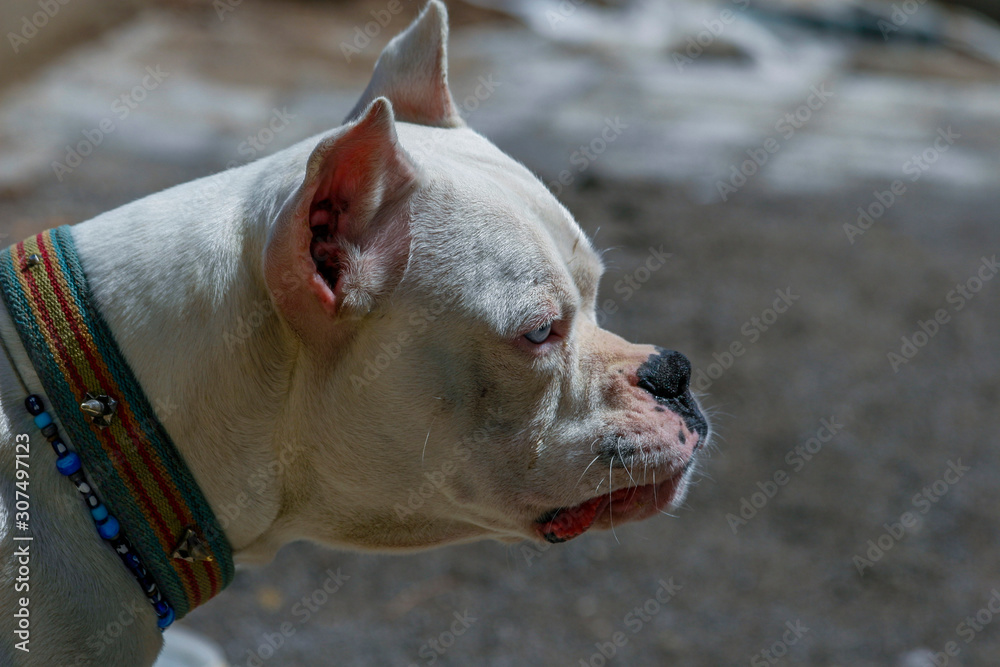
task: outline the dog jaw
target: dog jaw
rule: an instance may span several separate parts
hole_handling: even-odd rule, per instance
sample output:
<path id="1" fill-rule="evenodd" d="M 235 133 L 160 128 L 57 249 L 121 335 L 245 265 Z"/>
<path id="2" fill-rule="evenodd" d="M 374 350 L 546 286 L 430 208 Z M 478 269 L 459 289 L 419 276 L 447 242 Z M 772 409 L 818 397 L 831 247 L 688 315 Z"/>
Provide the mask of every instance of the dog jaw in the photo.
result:
<path id="1" fill-rule="evenodd" d="M 682 502 L 687 490 L 690 471 L 686 468 L 662 481 L 640 486 L 628 486 L 596 496 L 573 507 L 555 509 L 536 519 L 534 525 L 537 534 L 550 543 L 561 543 L 579 536 L 596 524 L 600 528 L 609 528 L 622 523 L 644 519 Z"/>

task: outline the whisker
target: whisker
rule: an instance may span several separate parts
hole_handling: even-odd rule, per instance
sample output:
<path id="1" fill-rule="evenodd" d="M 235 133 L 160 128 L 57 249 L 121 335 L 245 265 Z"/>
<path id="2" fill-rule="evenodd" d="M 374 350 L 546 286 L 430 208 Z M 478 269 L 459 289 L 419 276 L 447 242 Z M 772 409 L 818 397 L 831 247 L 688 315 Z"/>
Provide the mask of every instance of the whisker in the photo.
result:
<path id="1" fill-rule="evenodd" d="M 426 448 L 429 440 L 430 430 L 431 429 L 429 429 L 424 443 L 421 458 L 421 464 L 422 462 L 423 464 L 426 451 Z"/>
<path id="2" fill-rule="evenodd" d="M 594 457 L 594 459 L 588 465 L 583 472 L 577 482 L 574 486 L 574 489 L 579 485 L 583 478 L 589 470 L 589 469 L 600 457 L 600 453 Z"/>
<path id="3" fill-rule="evenodd" d="M 593 464 L 600 458 L 600 454 L 596 454 L 594 459 L 590 462 L 583 472 L 575 485 L 574 484 L 573 490 L 570 495 L 573 493 Z M 593 445 L 597 443 L 601 439 L 598 437 L 591 443 L 589 448 L 593 451 Z"/>
<path id="4" fill-rule="evenodd" d="M 613 519 L 613 509 L 611 499 L 612 492 L 611 489 L 612 486 L 609 482 L 609 503 L 608 507 L 611 526 L 613 535 L 617 543 L 620 544 L 615 531 Z M 613 464 L 613 456 L 612 460 L 609 464 L 609 480 L 612 473 L 611 465 Z"/>
<path id="5" fill-rule="evenodd" d="M 562 505 L 549 520 L 550 521 L 554 520 L 569 501 L 574 493 L 576 488 L 580 483 L 593 464 L 600 458 L 600 454 L 597 454 L 584 470 L 574 487 L 574 488 L 563 502 Z M 591 443 L 591 448 L 600 439 L 598 438 Z M 595 488 L 595 493 L 598 491 Z M 603 484 L 603 478 L 601 482 Z M 600 484 L 598 486 L 599 489 Z"/>
<path id="6" fill-rule="evenodd" d="M 628 465 L 624 459 L 621 453 L 621 438 L 619 435 L 616 441 L 616 447 L 618 454 L 619 458 L 622 460 L 623 466 L 628 474 L 634 486 L 638 486 L 630 470 Z"/>

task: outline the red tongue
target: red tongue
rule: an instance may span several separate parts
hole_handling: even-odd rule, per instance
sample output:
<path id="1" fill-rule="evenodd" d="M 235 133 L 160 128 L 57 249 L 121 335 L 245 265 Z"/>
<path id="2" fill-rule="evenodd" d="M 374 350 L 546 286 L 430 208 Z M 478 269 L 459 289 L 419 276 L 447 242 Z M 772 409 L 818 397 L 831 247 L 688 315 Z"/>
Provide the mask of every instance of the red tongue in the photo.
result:
<path id="1" fill-rule="evenodd" d="M 579 536 L 591 527 L 598 516 L 609 503 L 620 500 L 635 492 L 635 488 L 625 488 L 608 495 L 599 496 L 573 507 L 559 510 L 553 518 L 547 522 L 539 524 L 539 531 L 548 542 L 563 542 Z"/>

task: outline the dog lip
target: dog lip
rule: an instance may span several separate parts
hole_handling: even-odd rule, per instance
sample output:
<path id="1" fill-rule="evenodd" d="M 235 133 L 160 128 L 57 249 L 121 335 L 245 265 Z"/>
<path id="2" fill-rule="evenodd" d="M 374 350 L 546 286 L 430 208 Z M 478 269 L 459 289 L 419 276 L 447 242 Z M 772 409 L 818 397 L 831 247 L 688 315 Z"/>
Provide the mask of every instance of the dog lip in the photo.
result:
<path id="1" fill-rule="evenodd" d="M 561 543 L 579 536 L 591 528 L 604 513 L 617 504 L 624 506 L 624 520 L 629 520 L 629 515 L 638 513 L 640 508 L 650 501 L 657 511 L 672 501 L 682 480 L 693 462 L 692 458 L 682 469 L 663 481 L 654 484 L 626 486 L 611 492 L 596 496 L 576 505 L 557 508 L 547 511 L 534 521 L 535 531 L 549 543 Z"/>
<path id="2" fill-rule="evenodd" d="M 558 508 L 547 513 L 536 522 L 536 529 L 547 542 L 554 543 L 561 543 L 578 536 L 590 528 L 599 516 L 610 503 L 613 496 L 623 491 L 628 491 L 627 488 L 592 498 L 577 505 L 569 507 Z"/>

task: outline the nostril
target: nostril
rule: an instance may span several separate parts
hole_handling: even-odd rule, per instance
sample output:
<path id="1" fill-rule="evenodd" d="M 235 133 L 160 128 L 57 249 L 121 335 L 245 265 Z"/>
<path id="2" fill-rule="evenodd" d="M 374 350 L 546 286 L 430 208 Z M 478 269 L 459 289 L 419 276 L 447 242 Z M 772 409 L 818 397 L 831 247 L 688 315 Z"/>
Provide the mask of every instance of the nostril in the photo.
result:
<path id="1" fill-rule="evenodd" d="M 689 388 L 691 372 L 691 365 L 688 359 L 678 351 L 667 350 L 657 347 L 657 353 L 652 354 L 637 370 L 638 386 L 644 389 L 656 397 L 666 399 L 678 398 L 686 394 Z"/>

